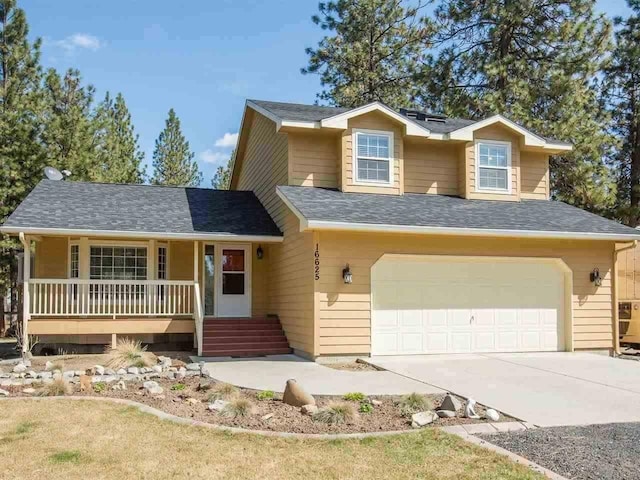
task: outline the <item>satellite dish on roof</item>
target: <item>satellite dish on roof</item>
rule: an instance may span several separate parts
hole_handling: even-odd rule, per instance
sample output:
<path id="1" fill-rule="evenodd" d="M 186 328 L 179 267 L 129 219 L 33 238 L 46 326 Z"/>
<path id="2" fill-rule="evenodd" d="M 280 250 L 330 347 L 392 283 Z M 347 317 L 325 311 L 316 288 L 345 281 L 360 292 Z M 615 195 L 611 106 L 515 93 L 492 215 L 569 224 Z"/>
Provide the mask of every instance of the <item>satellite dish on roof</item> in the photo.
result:
<path id="1" fill-rule="evenodd" d="M 44 173 L 47 178 L 51 180 L 54 180 L 58 181 L 64 179 L 64 175 L 57 169 L 53 167 L 48 166 L 44 168 Z"/>

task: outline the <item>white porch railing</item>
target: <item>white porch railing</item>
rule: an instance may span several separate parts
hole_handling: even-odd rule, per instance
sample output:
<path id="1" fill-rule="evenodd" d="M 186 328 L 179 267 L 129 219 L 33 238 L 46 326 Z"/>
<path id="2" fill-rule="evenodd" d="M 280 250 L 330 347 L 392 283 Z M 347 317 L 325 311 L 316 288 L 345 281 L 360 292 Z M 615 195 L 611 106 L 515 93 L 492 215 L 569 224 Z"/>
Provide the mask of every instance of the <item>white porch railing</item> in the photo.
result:
<path id="1" fill-rule="evenodd" d="M 163 280 L 141 281 L 115 280 L 57 279 L 29 279 L 29 311 L 31 316 L 125 316 L 194 316 L 194 281 L 171 281 Z"/>

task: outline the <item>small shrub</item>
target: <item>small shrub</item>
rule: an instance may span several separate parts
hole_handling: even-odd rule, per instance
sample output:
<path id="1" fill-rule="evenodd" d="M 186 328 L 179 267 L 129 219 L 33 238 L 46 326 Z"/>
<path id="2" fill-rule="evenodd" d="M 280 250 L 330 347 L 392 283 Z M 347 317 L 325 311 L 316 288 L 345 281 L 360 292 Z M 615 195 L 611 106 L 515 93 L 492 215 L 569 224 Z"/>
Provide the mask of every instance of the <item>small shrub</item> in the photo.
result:
<path id="1" fill-rule="evenodd" d="M 52 362 L 52 364 L 50 370 L 51 371 L 57 371 L 55 370 L 63 371 L 64 369 L 64 364 L 63 362 L 58 360 L 59 361 Z"/>
<path id="2" fill-rule="evenodd" d="M 226 383 L 216 383 L 212 388 L 208 398 L 209 402 L 211 402 L 219 399 L 224 400 L 230 400 L 238 395 L 239 391 L 236 387 L 230 384 Z"/>
<path id="3" fill-rule="evenodd" d="M 335 402 L 319 410 L 312 416 L 313 420 L 331 425 L 335 425 L 349 423 L 353 423 L 358 418 L 358 414 L 352 404 L 343 402 Z"/>
<path id="4" fill-rule="evenodd" d="M 76 450 L 71 451 L 63 451 L 53 454 L 49 456 L 49 460 L 53 463 L 79 463 L 81 458 L 80 452 Z"/>
<path id="5" fill-rule="evenodd" d="M 107 384 L 104 382 L 96 382 L 93 386 L 94 391 L 97 393 L 101 393 L 105 391 L 107 387 Z"/>
<path id="6" fill-rule="evenodd" d="M 433 404 L 428 398 L 423 395 L 416 393 L 412 393 L 402 397 L 397 403 L 403 416 L 408 416 L 420 412 L 433 409 Z"/>
<path id="7" fill-rule="evenodd" d="M 150 355 L 146 351 L 146 346 L 142 346 L 141 342 L 126 338 L 118 340 L 116 349 L 108 351 L 112 358 L 108 361 L 108 366 L 114 369 L 133 367 L 137 367 L 139 368 L 151 366 L 152 362 Z"/>
<path id="8" fill-rule="evenodd" d="M 256 397 L 259 401 L 272 400 L 274 397 L 274 392 L 270 390 L 266 390 L 257 393 Z"/>
<path id="9" fill-rule="evenodd" d="M 345 394 L 343 397 L 344 400 L 349 401 L 361 402 L 365 400 L 367 398 L 366 397 L 363 393 L 359 392 L 352 392 Z"/>
<path id="10" fill-rule="evenodd" d="M 366 414 L 371 413 L 374 409 L 372 404 L 367 402 L 361 402 L 359 408 L 359 412 L 362 413 Z"/>
<path id="11" fill-rule="evenodd" d="M 186 385 L 182 383 L 178 383 L 171 386 L 171 390 L 176 391 L 181 391 L 186 389 Z"/>
<path id="12" fill-rule="evenodd" d="M 255 408 L 252 402 L 248 399 L 241 397 L 236 397 L 229 402 L 220 413 L 223 416 L 230 418 L 236 418 L 249 416 L 255 412 Z"/>
<path id="13" fill-rule="evenodd" d="M 21 422 L 17 427 L 15 433 L 18 435 L 23 435 L 29 433 L 37 424 L 34 422 L 28 421 L 24 421 L 26 422 Z"/>
<path id="14" fill-rule="evenodd" d="M 56 378 L 51 383 L 45 384 L 41 392 L 42 396 L 62 396 L 71 394 L 72 390 L 71 385 L 65 380 L 61 378 Z"/>

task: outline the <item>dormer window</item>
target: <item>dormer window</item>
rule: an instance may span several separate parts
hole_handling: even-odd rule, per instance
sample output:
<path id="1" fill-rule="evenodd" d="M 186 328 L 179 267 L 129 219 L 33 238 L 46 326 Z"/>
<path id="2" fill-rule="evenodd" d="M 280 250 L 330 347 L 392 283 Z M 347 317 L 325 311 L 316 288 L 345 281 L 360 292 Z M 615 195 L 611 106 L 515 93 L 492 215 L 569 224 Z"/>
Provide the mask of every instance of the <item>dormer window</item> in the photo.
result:
<path id="1" fill-rule="evenodd" d="M 508 142 L 488 141 L 481 140 L 476 142 L 476 190 L 497 193 L 511 193 L 511 144 Z"/>
<path id="2" fill-rule="evenodd" d="M 390 132 L 385 132 L 365 130 L 359 130 L 354 132 L 354 145 L 353 150 L 354 160 L 355 182 L 363 184 L 372 184 L 388 186 L 393 184 L 393 134 Z"/>

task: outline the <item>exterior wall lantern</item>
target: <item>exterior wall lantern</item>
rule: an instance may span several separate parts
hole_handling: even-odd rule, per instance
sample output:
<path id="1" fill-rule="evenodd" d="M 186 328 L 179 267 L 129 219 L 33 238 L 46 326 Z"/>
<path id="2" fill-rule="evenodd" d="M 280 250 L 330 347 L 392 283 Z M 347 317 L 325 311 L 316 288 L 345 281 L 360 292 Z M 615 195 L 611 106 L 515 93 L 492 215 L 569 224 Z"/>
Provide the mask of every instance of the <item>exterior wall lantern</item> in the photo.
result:
<path id="1" fill-rule="evenodd" d="M 349 264 L 346 264 L 346 266 L 343 270 L 342 273 L 343 279 L 345 284 L 351 284 L 352 282 L 352 272 L 351 272 Z"/>
<path id="2" fill-rule="evenodd" d="M 590 281 L 597 287 L 601 286 L 602 284 L 602 279 L 598 268 L 594 268 L 594 269 L 590 274 Z"/>
<path id="3" fill-rule="evenodd" d="M 263 259 L 264 255 L 264 253 L 263 249 L 260 244 L 256 251 L 256 255 L 259 260 Z"/>

